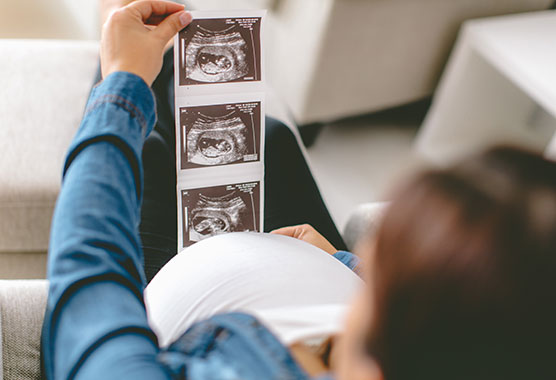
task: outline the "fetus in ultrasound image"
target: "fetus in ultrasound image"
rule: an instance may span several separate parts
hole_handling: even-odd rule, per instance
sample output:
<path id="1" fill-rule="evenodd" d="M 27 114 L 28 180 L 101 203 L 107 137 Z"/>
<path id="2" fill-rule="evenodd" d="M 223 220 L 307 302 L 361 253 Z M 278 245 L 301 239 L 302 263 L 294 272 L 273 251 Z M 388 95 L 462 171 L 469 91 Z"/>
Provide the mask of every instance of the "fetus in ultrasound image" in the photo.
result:
<path id="1" fill-rule="evenodd" d="M 233 164 L 260 160 L 261 120 L 261 106 L 260 102 L 188 107 L 180 108 L 180 126 L 181 170 L 192 168 Z"/>
<path id="2" fill-rule="evenodd" d="M 260 182 L 253 182 L 241 184 L 220 186 L 182 191 L 183 248 L 209 237 L 230 232 L 259 231 L 260 213 Z"/>
<path id="3" fill-rule="evenodd" d="M 195 20 L 179 34 L 180 46 L 180 85 L 187 85 L 221 83 L 256 81 L 261 80 L 261 53 L 260 28 L 261 18 L 225 18 L 223 19 L 201 19 Z"/>

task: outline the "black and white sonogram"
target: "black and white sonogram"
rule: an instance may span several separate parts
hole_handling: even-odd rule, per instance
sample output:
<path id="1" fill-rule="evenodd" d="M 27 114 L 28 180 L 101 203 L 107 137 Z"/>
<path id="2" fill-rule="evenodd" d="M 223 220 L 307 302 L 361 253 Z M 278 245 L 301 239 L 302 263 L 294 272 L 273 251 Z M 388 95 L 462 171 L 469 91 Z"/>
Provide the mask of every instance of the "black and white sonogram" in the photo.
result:
<path id="1" fill-rule="evenodd" d="M 261 80 L 261 18 L 255 17 L 253 18 L 227 18 L 199 19 L 195 20 L 179 34 L 180 48 L 180 85 L 188 85 L 256 81 Z"/>
<path id="2" fill-rule="evenodd" d="M 260 232 L 260 182 L 251 182 L 241 184 L 218 186 L 213 187 L 181 191 L 182 203 L 183 247 L 187 247 L 199 241 L 212 236 L 232 232 L 255 231 Z"/>
<path id="3" fill-rule="evenodd" d="M 180 127 L 181 169 L 185 169 L 233 164 L 260 160 L 261 121 L 261 102 L 256 102 L 188 107 L 180 108 Z"/>

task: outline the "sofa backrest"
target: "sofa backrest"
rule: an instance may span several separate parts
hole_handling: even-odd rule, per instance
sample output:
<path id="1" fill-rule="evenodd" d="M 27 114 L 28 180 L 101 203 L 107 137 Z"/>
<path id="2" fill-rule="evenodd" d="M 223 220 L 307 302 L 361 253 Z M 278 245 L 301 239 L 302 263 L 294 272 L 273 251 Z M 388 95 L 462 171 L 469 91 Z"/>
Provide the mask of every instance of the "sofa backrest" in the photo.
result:
<path id="1" fill-rule="evenodd" d="M 2 88 L 0 95 L 0 148 L 2 152 L 0 164 L 0 249 L 2 253 L 46 252 L 53 209 L 60 188 L 62 168 L 66 151 L 80 123 L 87 98 L 94 80 L 98 64 L 98 43 L 84 41 L 0 40 L 0 50 L 4 57 L 0 62 L 0 81 Z"/>

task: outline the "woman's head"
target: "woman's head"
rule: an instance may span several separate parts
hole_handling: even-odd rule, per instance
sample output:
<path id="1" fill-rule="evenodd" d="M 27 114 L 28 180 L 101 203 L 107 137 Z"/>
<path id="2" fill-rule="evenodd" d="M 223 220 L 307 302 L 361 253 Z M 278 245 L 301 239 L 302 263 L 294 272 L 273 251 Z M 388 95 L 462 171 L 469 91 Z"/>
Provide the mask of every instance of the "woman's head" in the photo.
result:
<path id="1" fill-rule="evenodd" d="M 508 148 L 497 148 L 447 170 L 428 171 L 416 177 L 397 192 L 383 219 L 369 263 L 369 289 L 358 307 L 370 310 L 365 319 L 360 312 L 350 329 L 366 359 L 374 358 L 386 380 L 407 379 L 473 379 L 552 378 L 556 373 L 547 373 L 556 357 L 551 345 L 556 344 L 556 164 L 530 153 Z"/>

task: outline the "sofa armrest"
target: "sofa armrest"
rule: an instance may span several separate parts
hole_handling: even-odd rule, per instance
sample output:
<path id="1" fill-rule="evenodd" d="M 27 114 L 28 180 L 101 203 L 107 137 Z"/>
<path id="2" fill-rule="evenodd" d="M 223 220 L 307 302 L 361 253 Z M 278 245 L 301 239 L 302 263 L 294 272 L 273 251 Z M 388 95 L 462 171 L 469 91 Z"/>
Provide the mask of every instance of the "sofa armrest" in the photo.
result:
<path id="1" fill-rule="evenodd" d="M 0 303 L 2 364 L 3 380 L 23 380 L 40 379 L 40 341 L 42 325 L 45 311 L 48 285 L 47 280 L 0 280 Z"/>
<path id="2" fill-rule="evenodd" d="M 556 133 L 555 133 L 551 141 L 545 151 L 545 153 L 546 157 L 552 160 L 556 161 Z"/>
<path id="3" fill-rule="evenodd" d="M 370 203 L 362 204 L 355 209 L 349 218 L 343 233 L 343 238 L 348 248 L 352 253 L 357 247 L 358 243 L 360 243 L 364 237 L 372 239 L 377 232 L 383 214 L 388 204 L 387 202 L 378 202 L 374 203 Z"/>

